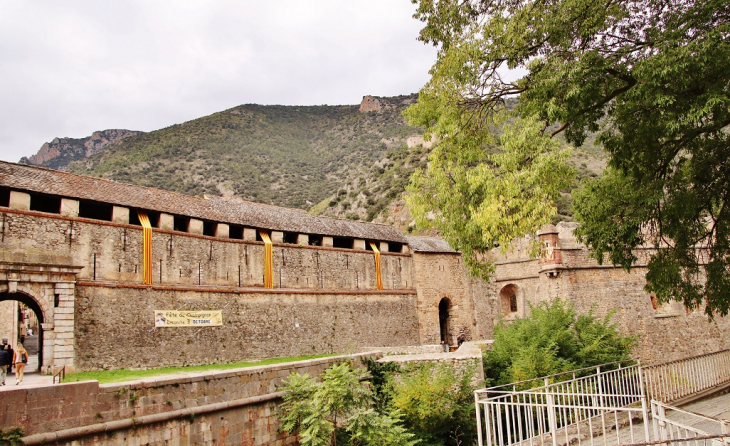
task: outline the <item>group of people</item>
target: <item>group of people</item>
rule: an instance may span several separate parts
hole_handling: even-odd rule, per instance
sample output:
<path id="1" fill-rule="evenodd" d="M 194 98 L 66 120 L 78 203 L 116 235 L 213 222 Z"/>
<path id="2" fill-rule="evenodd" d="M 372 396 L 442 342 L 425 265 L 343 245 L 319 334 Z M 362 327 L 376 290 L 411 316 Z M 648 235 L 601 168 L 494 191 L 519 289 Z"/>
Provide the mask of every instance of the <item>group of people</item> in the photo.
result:
<path id="1" fill-rule="evenodd" d="M 12 368 L 15 367 L 16 386 L 22 383 L 24 370 L 28 360 L 28 353 L 21 342 L 17 345 L 15 350 L 13 350 L 7 339 L 3 339 L 0 348 L 0 385 L 6 385 L 6 377 L 8 373 L 12 373 Z"/>

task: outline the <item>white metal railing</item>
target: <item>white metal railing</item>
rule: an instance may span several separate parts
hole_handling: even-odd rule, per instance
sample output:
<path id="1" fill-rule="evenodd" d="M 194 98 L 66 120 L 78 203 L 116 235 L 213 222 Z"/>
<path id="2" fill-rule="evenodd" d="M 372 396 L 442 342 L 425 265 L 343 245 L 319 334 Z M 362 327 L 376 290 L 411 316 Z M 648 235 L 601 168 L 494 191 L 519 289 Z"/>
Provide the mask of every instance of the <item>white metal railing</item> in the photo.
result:
<path id="1" fill-rule="evenodd" d="M 611 363 L 547 377 L 475 391 L 479 446 L 498 446 L 519 445 L 542 446 L 549 444 L 554 446 L 586 443 L 608 445 L 646 442 L 651 440 L 648 422 L 648 409 L 644 392 L 643 378 L 639 365 L 635 363 Z"/>
<path id="2" fill-rule="evenodd" d="M 727 442 L 730 441 L 730 436 L 722 435 L 703 435 L 705 436 L 700 436 L 688 438 L 682 438 L 662 440 L 655 440 L 655 441 L 639 443 L 625 446 L 723 446 L 723 441 Z"/>
<path id="3" fill-rule="evenodd" d="M 722 435 L 723 437 L 712 438 L 709 444 L 716 446 L 730 446 L 730 421 L 721 420 L 673 407 L 652 399 L 651 405 L 654 439 L 664 441 L 669 440 L 674 444 L 684 444 L 691 445 L 708 443 L 704 437 Z"/>
<path id="4" fill-rule="evenodd" d="M 643 367 L 644 378 L 647 388 L 647 393 L 650 398 L 667 403 L 677 401 L 688 396 L 694 395 L 725 383 L 730 383 L 730 349 L 678 360 L 660 364 Z"/>

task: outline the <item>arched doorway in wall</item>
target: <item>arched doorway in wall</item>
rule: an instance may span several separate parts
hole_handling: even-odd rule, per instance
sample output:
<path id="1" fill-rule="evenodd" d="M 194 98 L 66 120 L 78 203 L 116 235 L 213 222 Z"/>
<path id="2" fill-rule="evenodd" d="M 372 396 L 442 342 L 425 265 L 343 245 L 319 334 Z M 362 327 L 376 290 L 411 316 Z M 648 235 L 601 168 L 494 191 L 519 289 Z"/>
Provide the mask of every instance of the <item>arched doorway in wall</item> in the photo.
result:
<path id="1" fill-rule="evenodd" d="M 44 316 L 40 304 L 31 296 L 22 292 L 1 292 L 0 297 L 0 328 L 2 337 L 7 338 L 10 345 L 15 349 L 20 340 L 22 331 L 20 325 L 24 324 L 28 329 L 28 312 L 32 312 L 35 317 L 34 323 L 31 327 L 33 335 L 24 334 L 24 346 L 29 352 L 29 361 L 33 367 L 28 367 L 27 372 L 40 371 L 43 361 L 43 330 Z"/>
<path id="2" fill-rule="evenodd" d="M 516 284 L 508 284 L 501 289 L 499 294 L 500 314 L 506 318 L 515 318 L 522 315 L 522 306 L 520 301 L 521 295 L 521 290 Z"/>
<path id="3" fill-rule="evenodd" d="M 439 304 L 439 315 L 440 337 L 441 342 L 449 345 L 450 343 L 449 335 L 450 327 L 450 317 L 451 303 L 448 298 L 442 298 Z"/>

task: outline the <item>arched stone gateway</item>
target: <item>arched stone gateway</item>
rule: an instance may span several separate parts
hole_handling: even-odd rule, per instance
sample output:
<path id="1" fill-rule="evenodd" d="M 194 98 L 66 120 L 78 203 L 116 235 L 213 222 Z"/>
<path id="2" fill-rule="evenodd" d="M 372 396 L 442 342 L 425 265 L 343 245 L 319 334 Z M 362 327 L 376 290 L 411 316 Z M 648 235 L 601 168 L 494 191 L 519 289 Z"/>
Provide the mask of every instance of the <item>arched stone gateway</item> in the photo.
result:
<path id="1" fill-rule="evenodd" d="M 74 313 L 76 276 L 83 267 L 73 266 L 70 257 L 47 254 L 32 254 L 0 251 L 0 301 L 12 300 L 22 302 L 35 312 L 40 323 L 39 338 L 43 342 L 39 347 L 42 353 L 40 360 L 41 371 L 49 374 L 54 366 L 66 366 L 69 372 L 75 369 L 74 339 L 75 335 Z"/>
<path id="2" fill-rule="evenodd" d="M 0 294 L 0 332 L 3 336 L 3 338 L 7 337 L 10 344 L 15 348 L 22 337 L 22 333 L 18 329 L 19 327 L 18 302 L 23 304 L 35 314 L 38 324 L 35 334 L 38 342 L 38 370 L 43 363 L 43 347 L 42 342 L 44 334 L 42 327 L 44 322 L 42 310 L 39 303 L 33 297 L 21 292 L 12 293 L 6 292 Z M 24 345 L 30 354 L 32 349 L 27 342 Z M 10 306 L 1 304 L 6 301 Z"/>

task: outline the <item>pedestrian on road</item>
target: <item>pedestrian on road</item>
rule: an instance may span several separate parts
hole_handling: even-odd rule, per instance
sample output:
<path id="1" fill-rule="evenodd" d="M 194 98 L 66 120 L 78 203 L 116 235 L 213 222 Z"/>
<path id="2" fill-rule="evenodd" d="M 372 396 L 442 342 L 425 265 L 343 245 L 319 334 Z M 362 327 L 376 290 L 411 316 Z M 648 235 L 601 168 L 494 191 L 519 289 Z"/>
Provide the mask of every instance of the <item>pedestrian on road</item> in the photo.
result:
<path id="1" fill-rule="evenodd" d="M 14 351 L 9 343 L 8 345 L 5 345 L 5 350 L 8 352 L 9 364 L 7 368 L 7 374 L 8 374 L 12 373 L 14 356 Z"/>
<path id="2" fill-rule="evenodd" d="M 11 362 L 11 358 L 9 356 L 7 351 L 2 347 L 0 350 L 0 385 L 5 385 L 7 370 L 8 366 Z"/>
<path id="3" fill-rule="evenodd" d="M 18 344 L 14 355 L 13 362 L 15 364 L 16 370 L 15 374 L 16 380 L 16 386 L 23 382 L 23 375 L 24 369 L 28 360 L 28 354 L 22 344 Z"/>

